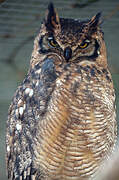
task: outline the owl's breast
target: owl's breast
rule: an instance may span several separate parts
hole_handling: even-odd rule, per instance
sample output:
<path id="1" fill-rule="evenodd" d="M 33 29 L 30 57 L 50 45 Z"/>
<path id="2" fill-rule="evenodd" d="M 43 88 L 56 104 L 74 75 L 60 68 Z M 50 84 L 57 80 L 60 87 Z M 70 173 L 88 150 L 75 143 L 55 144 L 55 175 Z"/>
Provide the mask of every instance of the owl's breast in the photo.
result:
<path id="1" fill-rule="evenodd" d="M 85 67 L 81 68 L 72 72 L 69 71 L 56 80 L 56 86 L 51 98 L 48 108 L 47 112 L 42 120 L 39 125 L 39 132 L 37 137 L 36 158 L 37 164 L 50 179 L 72 179 L 77 180 L 82 177 L 84 179 L 89 177 L 96 172 L 96 170 L 101 163 L 109 154 L 111 152 L 115 142 L 116 132 L 115 114 L 114 105 L 114 97 L 113 86 L 112 89 L 109 86 L 112 86 L 110 81 L 110 85 L 106 79 L 104 73 L 97 77 L 94 70 L 86 71 Z"/>

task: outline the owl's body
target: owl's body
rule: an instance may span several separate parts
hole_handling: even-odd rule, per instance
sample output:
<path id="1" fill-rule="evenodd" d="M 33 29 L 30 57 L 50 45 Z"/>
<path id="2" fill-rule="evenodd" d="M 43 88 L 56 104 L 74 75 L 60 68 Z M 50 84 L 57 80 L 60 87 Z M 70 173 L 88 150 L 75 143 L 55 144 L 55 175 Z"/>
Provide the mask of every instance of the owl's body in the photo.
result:
<path id="1" fill-rule="evenodd" d="M 102 33 L 99 26 L 99 20 L 100 14 L 98 14 L 90 20 L 83 21 L 59 18 L 51 3 L 50 4 L 45 22 L 43 23 L 39 34 L 35 40 L 29 72 L 23 82 L 14 95 L 9 111 L 9 115 L 7 125 L 7 134 L 6 139 L 8 178 L 12 180 L 14 179 L 21 180 L 29 179 L 36 180 L 71 180 L 90 179 L 95 177 L 99 168 L 103 163 L 104 160 L 108 158 L 114 147 L 116 140 L 116 130 L 115 97 L 112 80 L 107 64 L 105 45 Z"/>

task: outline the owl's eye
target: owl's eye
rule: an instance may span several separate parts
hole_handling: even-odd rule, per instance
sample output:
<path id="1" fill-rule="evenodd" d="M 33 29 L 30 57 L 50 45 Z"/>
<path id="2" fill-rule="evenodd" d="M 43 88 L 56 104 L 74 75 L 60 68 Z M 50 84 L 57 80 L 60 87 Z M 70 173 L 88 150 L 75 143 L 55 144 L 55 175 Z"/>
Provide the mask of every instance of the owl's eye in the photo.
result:
<path id="1" fill-rule="evenodd" d="M 58 45 L 54 38 L 53 37 L 49 37 L 48 40 L 49 44 L 53 47 L 57 47 Z"/>
<path id="2" fill-rule="evenodd" d="M 89 44 L 89 41 L 87 40 L 85 41 L 84 41 L 78 46 L 82 49 L 86 48 Z"/>

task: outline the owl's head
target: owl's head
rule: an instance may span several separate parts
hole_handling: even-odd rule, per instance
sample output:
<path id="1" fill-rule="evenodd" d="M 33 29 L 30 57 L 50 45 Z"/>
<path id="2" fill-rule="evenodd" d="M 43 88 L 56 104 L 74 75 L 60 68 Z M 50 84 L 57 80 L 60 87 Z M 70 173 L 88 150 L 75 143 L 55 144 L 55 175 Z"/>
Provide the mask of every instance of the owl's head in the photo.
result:
<path id="1" fill-rule="evenodd" d="M 107 65 L 106 57 L 105 42 L 104 44 L 103 34 L 100 27 L 101 21 L 100 19 L 101 13 L 99 13 L 90 19 L 82 21 L 75 19 L 59 18 L 58 14 L 54 8 L 53 4 L 51 3 L 50 2 L 47 12 L 46 17 L 41 27 L 41 28 L 40 32 L 35 41 L 33 56 L 43 57 L 43 58 L 52 54 L 57 56 L 62 60 L 67 63 L 67 62 L 72 63 L 78 62 L 82 62 L 86 61 L 88 63 L 95 62 L 99 64 Z"/>

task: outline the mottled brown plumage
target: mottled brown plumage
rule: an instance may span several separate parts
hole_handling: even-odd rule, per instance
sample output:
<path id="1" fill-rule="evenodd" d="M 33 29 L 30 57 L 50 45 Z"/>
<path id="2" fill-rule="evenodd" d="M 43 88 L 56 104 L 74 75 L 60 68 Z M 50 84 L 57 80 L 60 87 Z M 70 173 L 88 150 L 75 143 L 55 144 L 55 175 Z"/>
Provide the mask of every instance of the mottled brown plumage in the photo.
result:
<path id="1" fill-rule="evenodd" d="M 46 18 L 34 43 L 34 48 L 31 59 L 30 66 L 28 73 L 22 84 L 18 88 L 14 96 L 9 110 L 9 114 L 7 124 L 6 147 L 6 161 L 8 172 L 8 178 L 12 180 L 71 180 L 94 179 L 98 170 L 106 159 L 109 157 L 113 150 L 116 140 L 117 129 L 116 124 L 115 101 L 115 95 L 111 75 L 108 69 L 105 45 L 102 32 L 100 28 L 100 13 L 99 13 L 91 19 L 83 21 L 71 19 L 58 18 L 59 17 L 51 3 L 48 9 Z"/>

